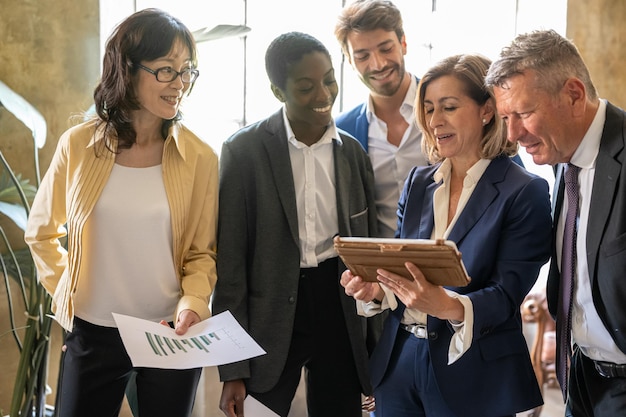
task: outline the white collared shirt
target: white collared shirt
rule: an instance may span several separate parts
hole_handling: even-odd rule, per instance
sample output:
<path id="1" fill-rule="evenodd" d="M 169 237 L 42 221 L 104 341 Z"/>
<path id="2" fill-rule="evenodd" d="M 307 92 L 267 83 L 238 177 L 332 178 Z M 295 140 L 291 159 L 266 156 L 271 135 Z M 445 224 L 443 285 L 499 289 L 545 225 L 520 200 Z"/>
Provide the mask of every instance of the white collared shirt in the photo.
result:
<path id="1" fill-rule="evenodd" d="M 394 237 L 397 226 L 397 215 L 398 201 L 407 176 L 413 167 L 427 165 L 427 161 L 421 149 L 422 136 L 416 122 L 414 109 L 417 87 L 417 82 L 414 76 L 410 75 L 411 83 L 400 109 L 401 115 L 409 125 L 398 147 L 387 141 L 388 130 L 386 123 L 376 116 L 371 97 L 367 101 L 366 115 L 369 123 L 368 140 L 368 152 L 375 176 L 375 196 L 378 219 L 378 233 L 380 237 Z"/>
<path id="2" fill-rule="evenodd" d="M 300 264 L 301 268 L 316 267 L 321 262 L 337 255 L 333 243 L 333 238 L 338 232 L 338 223 L 333 145 L 333 140 L 341 141 L 333 120 L 319 141 L 312 145 L 308 146 L 297 140 L 288 120 L 285 107 L 283 105 L 283 118 L 289 144 L 289 151 L 296 196 L 300 250 L 301 255 Z"/>
<path id="3" fill-rule="evenodd" d="M 606 118 L 606 101 L 601 99 L 598 110 L 590 127 L 570 160 L 571 163 L 581 168 L 579 174 L 579 208 L 578 229 L 576 243 L 576 271 L 574 301 L 572 307 L 572 338 L 586 356 L 592 359 L 617 363 L 626 363 L 626 355 L 619 350 L 600 318 L 593 303 L 587 259 L 587 251 L 586 240 L 591 197 L 597 157 L 599 150 L 602 133 Z M 565 197 L 557 226 L 556 250 L 558 265 L 560 270 L 563 234 L 565 214 L 569 205 Z"/>

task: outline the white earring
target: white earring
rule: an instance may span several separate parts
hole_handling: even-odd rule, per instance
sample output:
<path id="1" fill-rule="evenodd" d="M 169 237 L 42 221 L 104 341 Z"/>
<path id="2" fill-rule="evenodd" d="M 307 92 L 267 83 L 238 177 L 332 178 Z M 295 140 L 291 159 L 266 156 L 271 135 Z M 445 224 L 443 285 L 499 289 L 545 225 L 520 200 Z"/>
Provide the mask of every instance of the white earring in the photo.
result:
<path id="1" fill-rule="evenodd" d="M 483 118 L 482 121 L 483 126 L 485 126 L 487 124 L 487 120 Z"/>

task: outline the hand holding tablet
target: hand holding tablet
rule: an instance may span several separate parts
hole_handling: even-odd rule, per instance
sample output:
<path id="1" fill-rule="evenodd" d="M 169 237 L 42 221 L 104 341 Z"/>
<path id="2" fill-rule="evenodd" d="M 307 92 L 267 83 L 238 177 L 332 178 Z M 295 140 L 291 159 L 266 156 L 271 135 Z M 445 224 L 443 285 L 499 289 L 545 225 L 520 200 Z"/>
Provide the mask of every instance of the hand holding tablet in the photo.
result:
<path id="1" fill-rule="evenodd" d="M 428 281 L 434 284 L 444 286 L 466 286 L 471 280 L 466 271 L 462 261 L 461 255 L 453 241 L 441 240 L 377 238 L 349 237 L 343 237 L 335 236 L 334 241 L 334 246 L 340 257 L 353 274 L 361 277 L 365 281 L 377 282 L 377 269 L 384 269 L 402 276 L 408 279 L 413 279 L 405 266 L 405 262 L 412 262 L 420 269 Z"/>

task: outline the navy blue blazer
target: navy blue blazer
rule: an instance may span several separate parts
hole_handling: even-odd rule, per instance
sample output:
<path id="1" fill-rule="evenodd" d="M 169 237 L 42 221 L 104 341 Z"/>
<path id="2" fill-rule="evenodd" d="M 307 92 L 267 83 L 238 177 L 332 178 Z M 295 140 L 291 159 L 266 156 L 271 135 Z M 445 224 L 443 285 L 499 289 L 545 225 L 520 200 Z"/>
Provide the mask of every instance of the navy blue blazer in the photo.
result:
<path id="1" fill-rule="evenodd" d="M 548 184 L 545 180 L 523 169 L 509 158 L 501 156 L 492 161 L 481 178 L 448 238 L 456 243 L 472 282 L 468 286 L 449 289 L 468 296 L 473 303 L 474 315 L 473 340 L 470 349 L 453 364 L 447 365 L 449 345 L 453 332 L 448 322 L 429 316 L 428 322 L 430 357 L 440 391 L 450 407 L 457 415 L 467 417 L 483 417 L 487 415 L 508 415 L 541 405 L 543 401 L 531 363 L 526 341 L 522 332 L 520 305 L 538 277 L 541 266 L 549 260 L 551 239 L 551 220 Z M 435 183 L 433 177 L 440 164 L 412 169 L 399 202 L 397 237 L 430 239 L 434 227 L 433 194 L 439 183 Z M 372 355 L 370 365 L 373 387 L 378 386 L 383 378 L 399 328 L 403 306 L 389 314 L 381 338 Z"/>

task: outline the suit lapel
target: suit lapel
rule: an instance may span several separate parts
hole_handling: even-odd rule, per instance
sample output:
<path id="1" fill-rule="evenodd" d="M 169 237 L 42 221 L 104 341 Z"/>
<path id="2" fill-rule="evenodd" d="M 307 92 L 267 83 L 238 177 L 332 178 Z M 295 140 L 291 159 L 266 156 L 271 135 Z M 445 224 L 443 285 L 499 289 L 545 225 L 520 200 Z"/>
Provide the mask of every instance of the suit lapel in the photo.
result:
<path id="1" fill-rule="evenodd" d="M 349 214 L 350 185 L 352 181 L 352 174 L 349 162 L 345 154 L 343 144 L 337 140 L 333 140 L 333 155 L 335 167 L 335 186 L 337 205 L 338 227 L 338 231 L 341 236 L 347 236 L 351 235 L 349 228 L 350 221 Z"/>
<path id="2" fill-rule="evenodd" d="M 263 143 L 267 151 L 268 158 L 277 191 L 295 243 L 299 246 L 299 239 L 295 188 L 288 147 L 289 146 L 283 119 L 282 109 L 270 116 L 268 121 L 267 128 L 268 135 L 262 137 Z"/>
<path id="3" fill-rule="evenodd" d="M 506 162 L 508 157 L 498 157 L 491 161 L 478 183 L 465 207 L 460 215 L 449 236 L 448 239 L 454 241 L 458 245 L 484 214 L 497 196 L 498 192 L 494 184 L 502 181 L 507 169 Z"/>
<path id="4" fill-rule="evenodd" d="M 357 115 L 356 122 L 356 131 L 354 136 L 359 139 L 359 143 L 360 142 L 364 148 L 367 153 L 368 151 L 368 138 L 369 122 L 367 119 L 367 114 L 366 110 L 367 108 L 366 104 L 362 104 L 361 112 Z"/>
<path id="5" fill-rule="evenodd" d="M 554 188 L 553 193 L 554 196 L 551 203 L 552 217 L 552 236 L 553 242 L 556 242 L 556 234 L 558 222 L 561 214 L 565 194 L 564 171 L 564 164 L 558 164 L 556 167 Z M 552 274 L 556 277 L 560 277 L 560 268 L 557 261 L 557 252 L 556 245 L 552 244 L 552 262 L 550 262 L 550 274 Z"/>
<path id="6" fill-rule="evenodd" d="M 558 164 L 556 168 L 554 188 L 553 192 L 556 197 L 552 199 L 552 215 L 554 227 L 555 230 L 559 219 L 563 203 L 564 195 L 564 164 Z"/>
<path id="7" fill-rule="evenodd" d="M 421 239 L 431 239 L 434 227 L 433 204 L 433 197 L 436 190 L 441 184 L 441 182 L 433 182 L 426 187 L 422 204 L 421 214 L 418 231 L 412 235 L 417 235 Z"/>
<path id="8" fill-rule="evenodd" d="M 589 217 L 587 228 L 587 259 L 589 274 L 592 284 L 595 276 L 595 266 L 601 239 L 605 229 L 607 220 L 614 205 L 612 197 L 616 195 L 615 191 L 621 170 L 621 166 L 616 157 L 624 149 L 624 138 L 615 141 L 615 136 L 623 135 L 626 130 L 626 123 L 622 115 L 616 111 L 612 105 L 607 104 L 607 113 L 598 155 L 596 161 L 592 192 L 589 212 L 594 214 Z"/>

